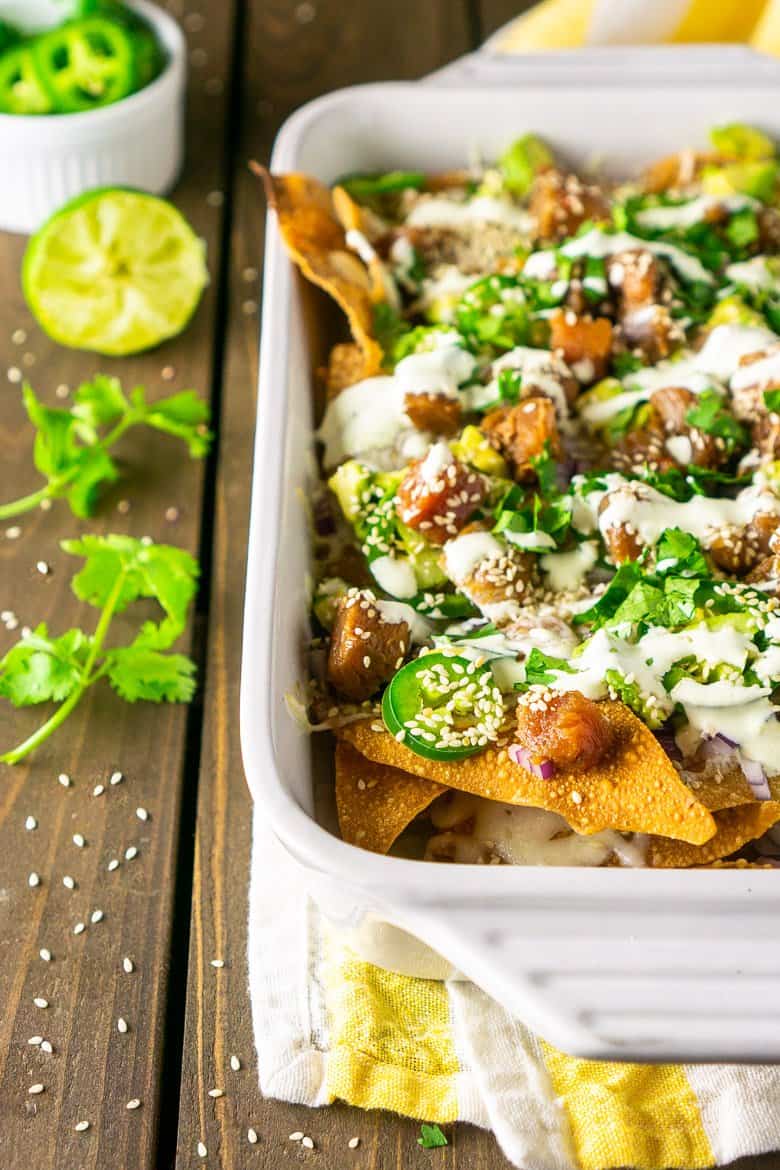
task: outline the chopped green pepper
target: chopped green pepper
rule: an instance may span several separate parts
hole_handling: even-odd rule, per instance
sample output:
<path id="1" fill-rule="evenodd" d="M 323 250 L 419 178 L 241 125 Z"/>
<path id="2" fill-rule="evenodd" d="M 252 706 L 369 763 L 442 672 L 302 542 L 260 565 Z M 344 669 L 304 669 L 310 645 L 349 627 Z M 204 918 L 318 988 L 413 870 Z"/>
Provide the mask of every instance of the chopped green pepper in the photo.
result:
<path id="1" fill-rule="evenodd" d="M 53 112 L 53 104 L 49 94 L 41 81 L 31 49 L 28 45 L 23 44 L 4 53 L 0 58 L 0 112 L 15 115 L 44 115 Z"/>
<path id="2" fill-rule="evenodd" d="M 69 113 L 88 110 L 116 102 L 132 93 L 136 88 L 135 53 L 132 34 L 118 23 L 106 17 L 97 15 L 68 23 L 45 34 L 33 42 L 31 51 L 41 82 L 58 112 Z"/>
<path id="3" fill-rule="evenodd" d="M 435 760 L 455 760 L 465 758 L 483 749 L 496 736 L 504 716 L 503 700 L 488 665 L 479 665 L 465 657 L 434 651 L 423 655 L 400 669 L 391 680 L 383 695 L 382 716 L 388 730 L 418 756 Z"/>

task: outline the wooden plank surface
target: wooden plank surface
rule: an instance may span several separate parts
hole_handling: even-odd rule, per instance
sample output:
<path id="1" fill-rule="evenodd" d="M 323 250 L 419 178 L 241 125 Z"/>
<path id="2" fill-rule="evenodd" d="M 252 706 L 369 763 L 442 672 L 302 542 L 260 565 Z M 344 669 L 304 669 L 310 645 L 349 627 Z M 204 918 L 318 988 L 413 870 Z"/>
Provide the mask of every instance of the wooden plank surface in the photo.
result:
<path id="1" fill-rule="evenodd" d="M 470 48 L 467 8 L 445 0 L 428 1 L 425 11 L 425 34 L 421 36 L 419 7 L 411 0 L 392 5 L 369 3 L 352 8 L 348 22 L 338 0 L 308 6 L 275 0 L 252 8 L 246 33 L 247 59 L 243 130 L 238 158 L 233 222 L 228 343 L 223 398 L 203 749 L 195 858 L 190 973 L 183 1065 L 178 1168 L 195 1166 L 199 1141 L 207 1148 L 206 1165 L 223 1170 L 273 1170 L 311 1158 L 323 1170 L 396 1170 L 430 1166 L 431 1154 L 417 1146 L 418 1124 L 388 1115 L 363 1112 L 340 1105 L 316 1112 L 260 1098 L 254 1054 L 245 962 L 250 825 L 250 801 L 244 778 L 237 732 L 240 648 L 257 362 L 257 319 L 249 310 L 260 295 L 255 278 L 262 246 L 264 206 L 255 180 L 244 171 L 247 157 L 266 157 L 275 128 L 290 108 L 334 87 L 372 79 L 418 77 Z M 507 1166 L 492 1137 L 465 1126 L 456 1128 L 449 1149 L 436 1152 L 436 1165 L 442 1169 L 501 1170 Z M 310 1155 L 287 1137 L 300 1128 L 312 1135 L 318 1148 Z M 347 1143 L 352 1136 L 360 1136 L 361 1148 L 350 1152 Z M 246 1138 L 250 1126 L 260 1135 L 254 1146 Z M 212 1087 L 225 1090 L 217 1100 L 207 1096 Z M 231 1069 L 230 1055 L 239 1057 L 241 1069 Z M 221 970 L 210 966 L 213 958 L 226 962 Z"/>
<path id="2" fill-rule="evenodd" d="M 162 1170 L 157 1138 L 170 1143 L 170 1118 L 177 1108 L 177 1079 L 161 1084 L 169 1010 L 172 921 L 184 781 L 188 709 L 126 704 L 100 685 L 60 732 L 27 765 L 0 768 L 0 1167 L 11 1170 Z M 94 522 L 77 522 L 63 502 L 20 519 L 21 535 L 12 540 L 0 526 L 0 610 L 14 611 L 21 625 L 47 620 L 54 631 L 94 621 L 95 611 L 79 605 L 68 589 L 75 562 L 58 549 L 59 539 L 85 531 L 120 531 L 199 549 L 204 469 L 166 436 L 131 435 L 120 445 L 127 478 L 107 497 Z M 31 429 L 23 416 L 15 370 L 21 368 L 47 402 L 56 402 L 55 387 L 76 384 L 100 369 L 147 385 L 152 396 L 188 386 L 210 394 L 218 316 L 218 283 L 215 278 L 194 322 L 182 338 L 137 361 L 108 361 L 54 347 L 33 324 L 18 290 L 23 239 L 0 236 L 0 499 L 7 500 L 39 485 L 31 460 Z M 189 162 L 175 199 L 207 241 L 212 275 L 219 269 L 225 160 L 223 151 L 233 40 L 233 5 L 222 0 L 206 0 L 184 13 L 191 51 Z M 0 745 L 10 747 L 43 720 L 38 710 L 16 713 L 5 703 L 0 704 Z M 50 1055 L 27 1040 L 42 1035 L 54 1048 Z M 0 652 L 18 636 L 0 626 Z M 125 775 L 122 784 L 109 785 L 108 778 L 118 768 Z M 73 777 L 70 789 L 58 784 L 59 772 Z M 40 873 L 40 887 L 29 888 L 28 874 Z M 119 1016 L 129 1021 L 126 1035 L 116 1030 Z M 127 861 L 123 851 L 134 844 L 139 856 Z M 138 806 L 150 811 L 146 824 L 135 815 Z M 28 1086 L 43 1083 L 44 1093 L 30 1096 Z M 26 817 L 35 816 L 38 828 L 25 831 Z M 129 1112 L 125 1102 L 140 1098 L 141 1108 Z M 44 560 L 52 569 L 45 577 L 35 569 Z M 133 973 L 122 970 L 125 955 L 133 960 Z M 45 997 L 49 1008 L 36 1008 L 33 997 Z M 112 873 L 106 867 L 113 856 L 122 862 Z M 72 842 L 78 832 L 87 840 L 83 849 Z M 40 947 L 52 951 L 49 963 L 39 957 Z M 83 1133 L 73 1129 L 82 1119 L 91 1124 Z M 127 514 L 116 506 L 121 499 L 131 502 Z M 75 890 L 62 885 L 66 875 L 75 879 Z M 87 924 L 83 934 L 72 933 L 79 920 Z M 103 795 L 91 795 L 98 782 L 106 785 Z"/>

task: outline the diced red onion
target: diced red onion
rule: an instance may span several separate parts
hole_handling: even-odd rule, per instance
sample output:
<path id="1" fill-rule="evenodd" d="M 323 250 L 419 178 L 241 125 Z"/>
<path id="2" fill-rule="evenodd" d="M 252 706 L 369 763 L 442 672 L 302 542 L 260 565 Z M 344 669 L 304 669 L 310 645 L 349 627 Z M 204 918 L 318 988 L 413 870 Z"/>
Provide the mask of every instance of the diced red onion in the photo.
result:
<path id="1" fill-rule="evenodd" d="M 762 801 L 771 799 L 771 793 L 763 767 L 759 762 L 745 758 L 739 752 L 739 761 L 746 779 L 756 799 Z"/>
<path id="2" fill-rule="evenodd" d="M 722 733 L 716 733 L 714 738 L 721 741 L 726 744 L 730 748 L 736 748 L 739 746 L 737 742 L 731 739 Z"/>
<path id="3" fill-rule="evenodd" d="M 660 746 L 661 746 L 672 761 L 681 762 L 683 758 L 681 751 L 677 745 L 673 731 L 668 727 L 662 727 L 653 733 Z"/>
<path id="4" fill-rule="evenodd" d="M 555 774 L 555 764 L 550 760 L 546 759 L 539 762 L 532 760 L 530 752 L 523 746 L 519 744 L 512 744 L 507 751 L 512 761 L 541 779 L 548 780 Z"/>
<path id="5" fill-rule="evenodd" d="M 702 754 L 706 761 L 724 760 L 729 757 L 733 757 L 735 753 L 735 749 L 726 742 L 724 738 L 719 735 L 716 735 L 711 738 L 704 740 L 702 746 Z"/>

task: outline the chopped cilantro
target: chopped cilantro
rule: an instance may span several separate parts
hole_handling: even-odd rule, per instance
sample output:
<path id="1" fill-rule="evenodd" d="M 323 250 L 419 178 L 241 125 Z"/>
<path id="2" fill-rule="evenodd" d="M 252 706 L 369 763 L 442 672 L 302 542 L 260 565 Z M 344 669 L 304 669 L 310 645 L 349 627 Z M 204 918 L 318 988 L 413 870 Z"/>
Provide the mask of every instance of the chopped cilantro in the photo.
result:
<path id="1" fill-rule="evenodd" d="M 697 404 L 686 412 L 686 423 L 723 440 L 729 452 L 748 446 L 749 438 L 746 428 L 725 409 L 722 396 L 714 391 L 704 391 L 699 397 Z"/>
<path id="2" fill-rule="evenodd" d="M 392 367 L 398 359 L 395 355 L 399 342 L 410 332 L 411 328 L 398 312 L 385 302 L 379 302 L 374 307 L 374 334 L 384 354 L 384 365 Z"/>
<path id="3" fill-rule="evenodd" d="M 770 390 L 765 390 L 763 396 L 765 405 L 770 412 L 780 412 L 780 389 L 772 389 Z"/>
<path id="4" fill-rule="evenodd" d="M 558 484 L 557 469 L 558 465 L 552 454 L 549 440 L 545 440 L 542 454 L 530 456 L 530 464 L 537 476 L 539 493 L 545 499 L 550 500 L 558 498 L 561 494 Z"/>
<path id="5" fill-rule="evenodd" d="M 423 1149 L 430 1149 L 448 1146 L 447 1139 L 438 1125 L 424 1124 L 421 1125 L 421 1136 L 417 1138 L 417 1142 Z"/>
<path id="6" fill-rule="evenodd" d="M 409 189 L 421 190 L 425 184 L 427 178 L 423 172 L 412 171 L 408 172 L 396 170 L 382 174 L 370 174 L 358 173 L 346 175 L 339 179 L 337 185 L 342 187 L 354 198 L 358 200 L 394 193 Z"/>
<path id="7" fill-rule="evenodd" d="M 497 381 L 499 397 L 502 404 L 512 405 L 516 404 L 519 400 L 522 384 L 522 372 L 518 369 L 500 369 Z"/>
<path id="8" fill-rule="evenodd" d="M 554 671 L 574 673 L 574 669 L 567 660 L 548 655 L 535 647 L 531 651 L 525 663 L 525 682 L 516 684 L 516 689 L 526 689 L 533 685 L 547 685 L 555 680 Z"/>
<path id="9" fill-rule="evenodd" d="M 657 566 L 668 565 L 667 574 L 673 568 L 676 574 L 694 576 L 709 576 L 710 572 L 698 541 L 693 535 L 678 528 L 666 528 L 656 544 L 656 558 Z"/>
<path id="10" fill-rule="evenodd" d="M 545 500 L 535 493 L 530 500 L 523 500 L 520 489 L 516 486 L 510 489 L 497 509 L 497 519 L 493 531 L 502 534 L 508 542 L 525 545 L 524 540 L 512 538 L 533 533 L 544 533 L 554 541 L 555 545 L 559 545 L 568 533 L 571 522 L 571 498 L 567 497 Z M 538 552 L 549 551 L 549 547 L 539 546 Z"/>

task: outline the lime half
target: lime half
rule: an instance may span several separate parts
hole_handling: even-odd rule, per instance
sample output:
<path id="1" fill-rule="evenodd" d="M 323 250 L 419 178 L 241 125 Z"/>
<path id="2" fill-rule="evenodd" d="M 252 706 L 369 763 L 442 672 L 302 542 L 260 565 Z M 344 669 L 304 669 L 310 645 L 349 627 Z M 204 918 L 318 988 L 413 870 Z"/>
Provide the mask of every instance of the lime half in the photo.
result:
<path id="1" fill-rule="evenodd" d="M 22 268 L 23 290 L 28 303 L 44 332 L 64 346 L 116 356 L 142 352 L 180 333 L 194 314 L 208 280 L 204 245 L 178 210 L 167 201 L 145 193 L 121 189 L 101 189 L 82 195 L 62 207 L 29 241 Z"/>

